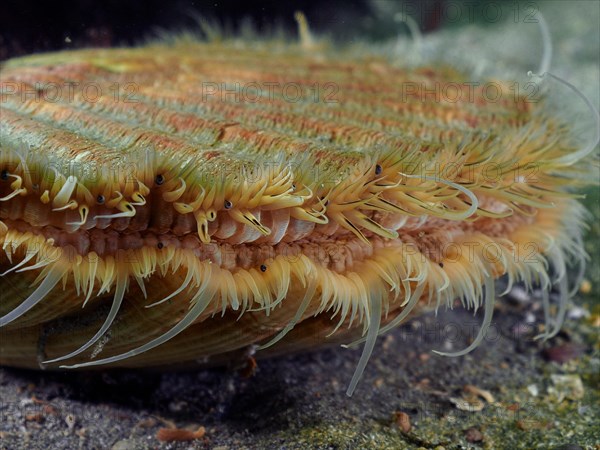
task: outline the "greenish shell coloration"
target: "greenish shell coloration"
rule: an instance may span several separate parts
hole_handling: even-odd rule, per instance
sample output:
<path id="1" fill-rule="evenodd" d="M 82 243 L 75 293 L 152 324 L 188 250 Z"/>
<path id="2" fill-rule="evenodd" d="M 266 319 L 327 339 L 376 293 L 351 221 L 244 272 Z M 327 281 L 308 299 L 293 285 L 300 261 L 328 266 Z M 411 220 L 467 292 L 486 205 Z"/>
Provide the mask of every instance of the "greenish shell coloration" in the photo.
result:
<path id="1" fill-rule="evenodd" d="M 545 311 L 549 311 L 548 293 L 556 284 L 560 297 L 557 319 L 549 317 L 545 337 L 558 333 L 570 291 L 565 273 L 568 262 L 584 264 L 580 238 L 584 212 L 571 188 L 586 184 L 584 156 L 594 149 L 574 149 L 562 123 L 540 102 L 532 103 L 518 95 L 492 102 L 483 88 L 468 83 L 470 75 L 445 66 L 403 67 L 389 57 L 372 55 L 358 49 L 335 49 L 313 43 L 305 37 L 301 45 L 272 42 L 182 42 L 131 48 L 70 51 L 10 60 L 1 65 L 0 170 L 0 292 L 0 364 L 27 368 L 171 367 L 195 364 L 219 364 L 255 352 L 258 357 L 305 349 L 329 343 L 366 343 L 348 393 L 354 390 L 378 335 L 395 327 L 421 306 L 451 305 L 458 298 L 467 308 L 485 307 L 484 327 L 465 353 L 479 344 L 491 320 L 498 277 L 543 287 Z M 462 100 L 435 95 L 435 88 L 451 86 Z"/>

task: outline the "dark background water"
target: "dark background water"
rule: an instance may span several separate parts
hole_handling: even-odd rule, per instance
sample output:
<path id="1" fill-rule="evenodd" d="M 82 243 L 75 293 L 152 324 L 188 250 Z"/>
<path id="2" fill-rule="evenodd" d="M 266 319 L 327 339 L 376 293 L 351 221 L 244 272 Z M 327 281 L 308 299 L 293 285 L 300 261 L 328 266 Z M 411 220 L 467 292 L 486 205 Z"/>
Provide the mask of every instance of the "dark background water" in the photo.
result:
<path id="1" fill-rule="evenodd" d="M 399 26 L 385 10 L 404 3 L 407 12 L 414 16 L 423 31 L 437 29 L 443 20 L 444 12 L 456 5 L 463 4 L 463 0 L 396 1 L 350 0 L 299 0 L 290 2 L 275 0 L 196 0 L 107 0 L 103 1 L 83 0 L 72 2 L 64 0 L 50 1 L 39 0 L 33 1 L 4 0 L 0 9 L 0 60 L 35 52 L 94 46 L 104 47 L 135 44 L 146 38 L 157 35 L 158 29 L 176 31 L 186 29 L 199 30 L 195 18 L 200 16 L 214 21 L 236 32 L 250 22 L 263 34 L 278 27 L 292 34 L 297 30 L 293 12 L 300 11 L 305 13 L 313 30 L 330 34 L 335 38 L 344 40 L 368 36 L 374 39 L 392 38 L 398 31 Z M 480 4 L 476 1 L 470 4 Z"/>
<path id="2" fill-rule="evenodd" d="M 298 9 L 306 13 L 315 29 L 328 28 L 331 22 L 339 23 L 350 18 L 355 19 L 370 13 L 366 0 L 357 0 L 346 2 L 339 0 L 303 0 L 295 2 L 222 0 L 207 1 L 171 0 L 108 0 L 104 1 L 84 0 L 73 2 L 63 0 L 55 1 L 29 1 L 8 0 L 3 2 L 0 12 L 0 34 L 3 50 L 2 58 L 39 51 L 52 50 L 85 46 L 111 46 L 123 44 L 134 44 L 144 37 L 152 36 L 158 28 L 174 30 L 185 28 L 194 28 L 194 16 L 200 15 L 231 26 L 234 30 L 239 29 L 242 19 L 252 20 L 259 30 L 280 23 L 285 29 L 295 29 L 293 13 Z M 68 37 L 71 43 L 65 42 Z"/>

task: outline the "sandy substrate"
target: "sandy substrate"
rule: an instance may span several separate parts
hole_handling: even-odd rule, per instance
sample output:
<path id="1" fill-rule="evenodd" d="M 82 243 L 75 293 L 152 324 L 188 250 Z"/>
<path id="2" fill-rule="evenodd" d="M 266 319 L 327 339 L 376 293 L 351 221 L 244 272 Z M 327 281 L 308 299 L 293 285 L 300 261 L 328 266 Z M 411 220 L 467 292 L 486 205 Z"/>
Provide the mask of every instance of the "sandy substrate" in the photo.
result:
<path id="1" fill-rule="evenodd" d="M 353 398 L 344 395 L 361 350 L 332 349 L 260 362 L 254 376 L 248 378 L 223 368 L 184 373 L 112 372 L 76 373 L 46 373 L 0 368 L 0 447 L 4 449 L 162 449 L 317 448 L 321 449 L 388 448 L 594 448 L 600 442 L 599 393 L 592 386 L 597 385 L 600 362 L 591 345 L 598 330 L 589 323 L 593 317 L 571 319 L 558 337 L 546 343 L 531 340 L 541 322 L 540 302 L 515 291 L 511 300 L 499 301 L 493 325 L 484 344 L 467 357 L 447 358 L 432 354 L 431 349 L 460 349 L 476 333 L 480 318 L 458 308 L 436 316 L 432 314 L 417 318 L 387 337 L 379 338 L 375 353 Z M 186 442 L 161 442 L 156 435 L 160 428 L 178 427 L 197 431 L 203 425 L 205 436 Z M 580 308 L 571 309 L 571 318 L 586 314 Z"/>

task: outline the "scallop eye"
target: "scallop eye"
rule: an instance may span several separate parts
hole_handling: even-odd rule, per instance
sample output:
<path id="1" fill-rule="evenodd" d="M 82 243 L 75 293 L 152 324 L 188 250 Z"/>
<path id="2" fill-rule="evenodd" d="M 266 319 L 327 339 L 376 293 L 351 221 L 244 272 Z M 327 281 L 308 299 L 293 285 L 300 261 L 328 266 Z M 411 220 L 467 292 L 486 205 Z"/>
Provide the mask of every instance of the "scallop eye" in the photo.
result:
<path id="1" fill-rule="evenodd" d="M 163 175 L 162 174 L 158 174 L 155 179 L 155 183 L 158 185 L 162 185 L 163 184 L 165 180 Z"/>
<path id="2" fill-rule="evenodd" d="M 98 204 L 104 204 L 105 200 L 105 198 L 102 194 L 98 195 L 96 200 Z"/>
<path id="3" fill-rule="evenodd" d="M 260 270 L 263 272 L 266 272 L 267 268 L 267 266 L 263 264 L 260 266 Z"/>
<path id="4" fill-rule="evenodd" d="M 233 205 L 230 200 L 225 200 L 224 204 L 224 208 L 227 209 L 231 209 Z"/>
<path id="5" fill-rule="evenodd" d="M 381 174 L 383 169 L 382 168 L 378 163 L 375 168 L 375 173 L 376 175 L 380 175 Z"/>
<path id="6" fill-rule="evenodd" d="M 161 242 L 158 242 L 157 247 L 158 249 L 162 249 L 164 246 L 165 245 Z"/>
<path id="7" fill-rule="evenodd" d="M 6 170 L 2 170 L 0 173 L 0 179 L 4 181 L 8 180 L 8 171 Z"/>

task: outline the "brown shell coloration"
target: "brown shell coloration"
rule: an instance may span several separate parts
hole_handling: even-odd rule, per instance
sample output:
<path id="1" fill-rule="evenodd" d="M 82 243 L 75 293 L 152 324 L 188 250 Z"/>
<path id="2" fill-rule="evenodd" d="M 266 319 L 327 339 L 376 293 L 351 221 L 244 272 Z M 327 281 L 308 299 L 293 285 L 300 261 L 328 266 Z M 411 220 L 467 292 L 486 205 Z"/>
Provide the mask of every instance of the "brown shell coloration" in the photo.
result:
<path id="1" fill-rule="evenodd" d="M 378 334 L 394 327 L 423 304 L 446 305 L 459 298 L 466 307 L 485 306 L 484 326 L 492 319 L 495 279 L 505 275 L 512 282 L 540 283 L 546 293 L 555 282 L 561 294 L 558 321 L 549 325 L 547 335 L 557 332 L 568 294 L 564 264 L 583 257 L 579 239 L 583 210 L 565 187 L 575 185 L 582 166 L 567 159 L 575 150 L 564 135 L 564 126 L 544 112 L 544 105 L 512 94 L 491 102 L 483 88 L 468 83 L 468 76 L 447 67 L 402 68 L 389 58 L 369 55 L 356 49 L 337 50 L 271 42 L 194 43 L 120 49 L 72 51 L 11 60 L 1 65 L 0 178 L 0 364 L 21 367 L 167 367 L 194 363 L 218 365 L 254 349 L 261 356 L 314 347 L 331 342 L 367 341 L 354 381 L 356 385 Z M 443 95 L 450 82 L 460 99 Z"/>

